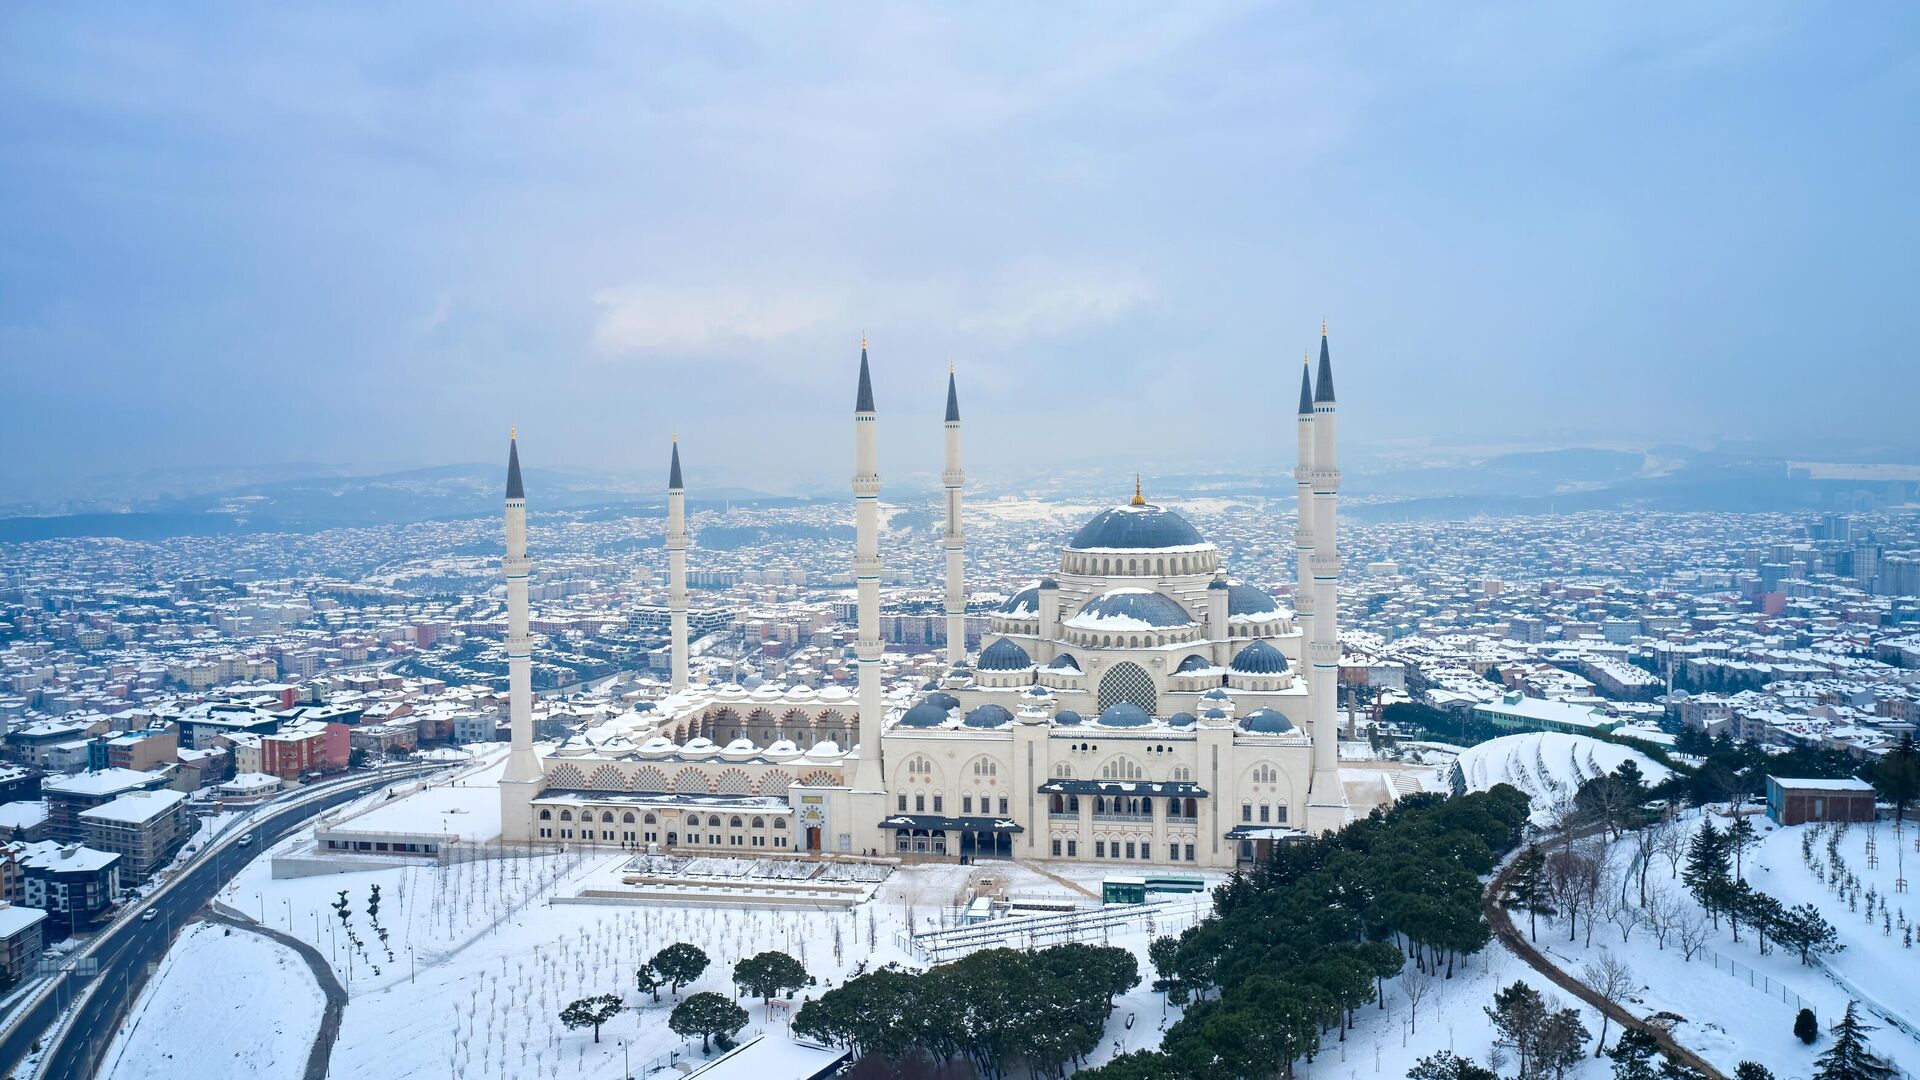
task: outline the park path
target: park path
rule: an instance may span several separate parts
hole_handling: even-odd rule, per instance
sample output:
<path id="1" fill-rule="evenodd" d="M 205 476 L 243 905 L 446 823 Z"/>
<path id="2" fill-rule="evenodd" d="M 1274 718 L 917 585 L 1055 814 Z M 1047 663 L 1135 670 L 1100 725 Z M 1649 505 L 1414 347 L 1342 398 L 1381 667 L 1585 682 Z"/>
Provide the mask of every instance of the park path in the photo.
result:
<path id="1" fill-rule="evenodd" d="M 1697 1071 L 1711 1080 L 1726 1080 L 1725 1076 L 1704 1059 L 1675 1040 L 1669 1031 L 1647 1023 L 1623 1007 L 1607 1000 L 1569 973 L 1557 967 L 1518 930 L 1499 898 L 1504 894 L 1508 879 L 1517 865 L 1518 849 L 1497 871 L 1483 894 L 1482 912 L 1493 932 L 1509 949 L 1542 975 L 1583 1002 L 1610 1017 L 1622 1027 L 1639 1029 L 1650 1035 L 1667 1056 Z"/>
<path id="2" fill-rule="evenodd" d="M 204 917 L 209 920 L 263 936 L 292 950 L 305 961 L 326 999 L 323 1016 L 305 1067 L 304 1080 L 327 1080 L 331 1055 L 349 996 L 323 955 L 305 941 L 279 930 L 264 925 L 225 905 L 215 903 Z"/>

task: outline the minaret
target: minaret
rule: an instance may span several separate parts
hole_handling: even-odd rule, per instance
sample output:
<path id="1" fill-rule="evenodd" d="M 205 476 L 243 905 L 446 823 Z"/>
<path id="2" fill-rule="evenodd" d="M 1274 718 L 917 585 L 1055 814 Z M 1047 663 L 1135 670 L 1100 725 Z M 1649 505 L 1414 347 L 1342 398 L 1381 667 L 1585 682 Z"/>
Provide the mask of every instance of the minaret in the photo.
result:
<path id="1" fill-rule="evenodd" d="M 1313 462 L 1314 410 L 1310 355 L 1303 352 L 1303 366 L 1297 418 L 1296 525 L 1297 573 L 1295 595 L 1296 624 L 1303 632 L 1307 641 L 1312 641 L 1313 577 L 1310 560 L 1314 548 L 1311 473 Z"/>
<path id="2" fill-rule="evenodd" d="M 508 626 L 506 646 L 509 668 L 510 748 L 502 779 L 503 784 L 538 784 L 542 779 L 542 770 L 533 748 L 531 672 L 531 640 L 529 630 L 528 584 L 530 561 L 526 552 L 526 504 L 517 447 L 517 433 L 510 433 L 510 449 L 505 497 L 505 555 L 502 566 L 507 588 Z"/>
<path id="3" fill-rule="evenodd" d="M 965 597 L 963 584 L 964 534 L 962 524 L 962 491 L 965 478 L 961 462 L 961 427 L 954 372 L 950 363 L 944 426 L 945 450 L 945 468 L 943 474 L 947 522 L 943 544 L 946 560 L 946 596 L 945 600 L 947 655 L 948 665 L 957 665 L 965 659 Z"/>
<path id="4" fill-rule="evenodd" d="M 855 765 L 852 785 L 856 790 L 882 791 L 884 773 L 881 760 L 882 701 L 880 662 L 883 650 L 879 627 L 879 587 L 882 568 L 878 545 L 878 499 L 881 483 L 877 473 L 876 416 L 870 376 L 866 341 L 863 335 L 855 413 L 856 441 L 856 471 L 851 484 L 856 500 L 856 549 L 852 564 L 857 590 L 858 627 L 855 648 L 858 667 L 858 717 L 860 753 Z"/>
<path id="5" fill-rule="evenodd" d="M 669 601 L 671 628 L 671 692 L 686 689 L 689 680 L 688 599 L 686 579 L 686 556 L 688 538 L 686 530 L 682 473 L 676 433 L 673 438 L 668 487 L 668 516 L 666 541 L 669 563 Z"/>
<path id="6" fill-rule="evenodd" d="M 1325 322 L 1313 395 L 1312 462 L 1309 474 L 1313 508 L 1313 547 L 1309 562 L 1313 577 L 1312 635 L 1309 647 L 1313 756 L 1314 769 L 1308 796 L 1308 828 L 1315 833 L 1341 828 L 1347 820 L 1346 799 L 1340 780 L 1337 751 L 1337 700 L 1340 651 L 1336 621 L 1336 585 L 1341 566 L 1337 542 L 1337 496 L 1340 480 L 1336 454 L 1335 395 Z"/>

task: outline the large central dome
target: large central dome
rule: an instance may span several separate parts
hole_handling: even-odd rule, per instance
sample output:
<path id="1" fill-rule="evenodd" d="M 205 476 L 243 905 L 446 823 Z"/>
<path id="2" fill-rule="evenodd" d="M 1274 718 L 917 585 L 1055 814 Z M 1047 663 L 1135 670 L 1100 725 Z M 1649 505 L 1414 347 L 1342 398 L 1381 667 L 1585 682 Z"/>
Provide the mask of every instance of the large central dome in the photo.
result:
<path id="1" fill-rule="evenodd" d="M 1206 542 L 1194 526 L 1183 517 L 1158 505 L 1140 503 L 1135 505 L 1121 505 L 1103 511 L 1091 519 L 1075 533 L 1067 547 L 1073 550 L 1150 550 L 1203 546 Z"/>

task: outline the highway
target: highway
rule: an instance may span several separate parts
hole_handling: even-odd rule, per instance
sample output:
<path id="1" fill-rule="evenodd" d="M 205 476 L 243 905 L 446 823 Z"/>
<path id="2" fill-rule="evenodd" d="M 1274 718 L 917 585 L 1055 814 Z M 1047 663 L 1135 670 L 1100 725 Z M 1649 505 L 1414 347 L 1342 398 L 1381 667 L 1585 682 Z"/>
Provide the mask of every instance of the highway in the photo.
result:
<path id="1" fill-rule="evenodd" d="M 326 810 L 361 797 L 378 788 L 419 775 L 415 770 L 397 774 L 390 772 L 346 782 L 318 797 L 277 810 L 269 809 L 231 829 L 205 853 L 132 914 L 117 921 L 72 955 L 76 959 L 97 958 L 99 974 L 90 978 L 65 972 L 55 976 L 52 990 L 16 1016 L 0 1036 L 0 1062 L 11 1072 L 79 995 L 87 998 L 50 1048 L 37 1076 L 62 1080 L 87 1080 L 93 1076 L 149 967 L 161 959 L 177 931 L 249 861 Z M 238 846 L 237 839 L 250 832 L 254 838 L 250 846 Z M 149 922 L 138 912 L 150 908 L 159 914 Z M 179 1018 L 189 1028 L 201 1018 Z M 90 983 L 98 983 L 92 995 L 85 995 Z"/>

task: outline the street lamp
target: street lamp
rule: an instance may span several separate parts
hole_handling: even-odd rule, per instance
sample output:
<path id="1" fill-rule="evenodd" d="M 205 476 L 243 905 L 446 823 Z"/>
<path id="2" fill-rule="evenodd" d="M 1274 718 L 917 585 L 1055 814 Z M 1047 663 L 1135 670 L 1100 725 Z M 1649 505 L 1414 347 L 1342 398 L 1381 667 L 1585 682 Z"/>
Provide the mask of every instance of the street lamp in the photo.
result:
<path id="1" fill-rule="evenodd" d="M 415 964 L 414 947 L 409 945 L 407 949 L 409 955 L 410 973 L 409 980 L 410 984 L 414 982 L 416 970 Z"/>

